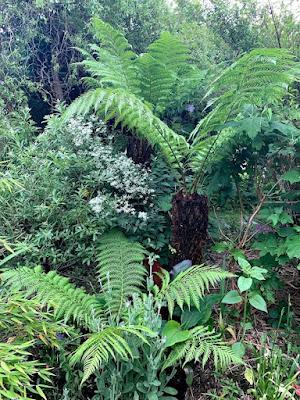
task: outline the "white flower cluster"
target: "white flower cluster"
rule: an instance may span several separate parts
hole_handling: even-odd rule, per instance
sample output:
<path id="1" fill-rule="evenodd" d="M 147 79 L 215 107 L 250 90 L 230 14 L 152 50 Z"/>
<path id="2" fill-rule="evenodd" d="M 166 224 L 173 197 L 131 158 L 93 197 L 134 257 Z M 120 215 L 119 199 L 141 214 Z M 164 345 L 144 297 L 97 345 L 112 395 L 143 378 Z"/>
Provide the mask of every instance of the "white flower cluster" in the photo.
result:
<path id="1" fill-rule="evenodd" d="M 85 122 L 80 118 L 73 118 L 69 120 L 67 125 L 67 129 L 71 136 L 73 142 L 76 147 L 80 147 L 85 144 L 90 144 L 93 134 L 98 135 L 102 135 L 106 133 L 107 129 L 105 123 L 101 120 L 100 120 L 95 116 L 91 116 L 89 122 Z"/>
<path id="2" fill-rule="evenodd" d="M 95 177 L 97 181 L 103 183 L 104 190 L 99 191 L 97 196 L 90 201 L 90 205 L 96 213 L 103 211 L 103 206 L 107 200 L 104 200 L 105 194 L 107 190 L 111 193 L 109 200 L 111 205 L 118 214 L 134 215 L 143 221 L 147 221 L 148 217 L 146 211 L 137 211 L 136 206 L 151 206 L 151 200 L 155 191 L 150 187 L 151 179 L 149 173 L 146 169 L 137 165 L 123 153 L 114 153 L 113 146 L 101 144 L 99 141 L 91 154 L 94 158 L 97 168 L 95 172 Z"/>
<path id="3" fill-rule="evenodd" d="M 113 214 L 121 215 L 134 216 L 139 219 L 141 223 L 147 221 L 148 217 L 147 213 L 144 208 L 152 207 L 152 200 L 154 195 L 154 191 L 151 187 L 151 180 L 149 171 L 142 167 L 134 163 L 132 159 L 127 157 L 125 153 L 116 152 L 113 147 L 111 138 L 106 126 L 103 121 L 99 120 L 97 116 L 91 116 L 88 123 L 79 118 L 74 118 L 69 121 L 66 127 L 66 132 L 69 136 L 73 144 L 77 149 L 75 152 L 78 156 L 86 157 L 95 167 L 94 171 L 90 175 L 95 184 L 94 188 L 98 195 L 91 199 L 89 203 L 93 211 L 103 218 Z"/>

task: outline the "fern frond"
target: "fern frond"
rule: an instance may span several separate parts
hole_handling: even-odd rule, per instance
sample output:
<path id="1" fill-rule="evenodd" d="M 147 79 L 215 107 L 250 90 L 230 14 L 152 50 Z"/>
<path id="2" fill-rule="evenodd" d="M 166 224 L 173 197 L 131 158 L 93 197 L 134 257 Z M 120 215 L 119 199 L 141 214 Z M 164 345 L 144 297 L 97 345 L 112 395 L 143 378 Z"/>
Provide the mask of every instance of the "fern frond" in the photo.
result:
<path id="1" fill-rule="evenodd" d="M 139 93 L 139 82 L 138 69 L 134 62 L 137 56 L 132 50 L 131 46 L 122 33 L 115 29 L 110 25 L 98 18 L 92 18 L 92 25 L 93 31 L 100 44 L 100 46 L 92 45 L 91 49 L 96 58 L 94 58 L 85 54 L 85 60 L 78 64 L 83 66 L 87 72 L 98 81 L 98 86 L 120 88 L 125 89 L 133 93 Z"/>
<path id="2" fill-rule="evenodd" d="M 299 65 L 293 60 L 293 56 L 286 50 L 280 49 L 255 49 L 240 58 L 228 68 L 216 79 L 206 97 L 212 97 L 208 105 L 214 108 L 205 118 L 201 120 L 192 133 L 190 138 L 193 139 L 192 148 L 189 158 L 192 168 L 196 174 L 193 189 L 195 190 L 200 179 L 209 162 L 219 155 L 219 150 L 228 145 L 238 132 L 228 129 L 224 129 L 226 123 L 237 118 L 242 111 L 244 106 L 249 104 L 254 105 L 259 108 L 277 104 L 287 93 L 289 85 L 294 81 L 299 79 L 300 73 Z M 213 132 L 219 132 L 212 136 L 208 136 Z"/>
<path id="3" fill-rule="evenodd" d="M 299 65 L 294 60 L 293 55 L 286 50 L 282 49 L 256 49 L 244 55 L 229 67 L 216 79 L 206 97 L 215 97 L 209 104 L 213 105 L 213 109 L 198 125 L 195 129 L 192 135 L 195 136 L 200 130 L 202 135 L 214 130 L 228 120 L 235 118 L 241 111 L 244 105 L 251 104 L 257 107 L 276 104 L 280 101 L 287 92 L 289 85 L 300 77 Z"/>
<path id="4" fill-rule="evenodd" d="M 217 162 L 227 154 L 226 150 L 229 150 L 232 144 L 236 143 L 237 134 L 235 130 L 231 128 L 223 128 L 218 134 L 206 137 L 194 145 L 191 149 L 189 157 L 189 164 L 192 170 L 197 173 L 205 168 L 207 170 L 209 165 L 213 162 Z"/>
<path id="5" fill-rule="evenodd" d="M 99 253 L 98 258 L 100 279 L 105 293 L 106 299 L 111 315 L 118 320 L 121 314 L 124 310 L 126 301 L 135 293 L 140 293 L 145 283 L 145 279 L 147 272 L 143 262 L 146 252 L 141 244 L 129 241 L 120 231 L 112 231 L 102 237 L 99 247 Z"/>
<path id="6" fill-rule="evenodd" d="M 175 36 L 168 32 L 162 32 L 159 39 L 155 41 L 148 47 L 147 52 L 151 57 L 161 64 L 162 64 L 168 69 L 177 73 L 181 68 L 186 66 L 189 58 L 189 51 L 187 46 L 183 43 Z"/>
<path id="7" fill-rule="evenodd" d="M 171 317 L 176 303 L 182 310 L 185 303 L 189 308 L 192 304 L 199 308 L 200 306 L 200 300 L 204 297 L 205 292 L 209 290 L 211 286 L 214 287 L 217 283 L 226 278 L 234 276 L 233 274 L 214 267 L 210 267 L 202 265 L 194 266 L 179 274 L 176 277 L 173 281 L 170 281 L 169 273 L 165 272 L 161 275 L 162 281 L 162 287 L 158 295 L 158 300 L 166 300 Z"/>
<path id="8" fill-rule="evenodd" d="M 84 372 L 82 380 L 82 383 L 86 381 L 90 376 L 111 358 L 116 359 L 117 356 L 124 360 L 128 360 L 132 355 L 131 350 L 126 340 L 126 334 L 128 334 L 136 336 L 144 342 L 148 344 L 147 340 L 144 334 L 153 334 L 148 329 L 140 326 L 118 326 L 116 327 L 108 327 L 98 333 L 92 334 L 74 353 L 70 360 L 71 365 L 82 362 L 84 367 Z"/>
<path id="9" fill-rule="evenodd" d="M 231 364 L 241 364 L 242 362 L 241 358 L 236 355 L 228 344 L 221 339 L 219 334 L 217 334 L 213 331 L 210 331 L 207 327 L 199 326 L 191 330 L 192 338 L 184 342 L 176 344 L 173 348 L 164 364 L 163 369 L 167 368 L 179 362 L 180 362 L 184 365 L 189 362 L 202 360 L 202 366 L 204 367 L 209 359 L 213 360 L 216 369 L 225 369 Z"/>
<path id="10" fill-rule="evenodd" d="M 91 90 L 77 98 L 67 109 L 62 117 L 62 121 L 66 121 L 74 115 L 87 115 L 92 109 L 103 118 L 107 120 L 111 119 L 115 119 L 115 124 L 119 123 L 123 126 L 133 131 L 139 136 L 145 139 L 154 146 L 158 146 L 164 155 L 167 161 L 174 166 L 181 167 L 181 161 L 186 156 L 189 147 L 184 137 L 177 134 L 158 118 L 153 113 L 150 107 L 133 94 L 121 89 L 112 89 L 99 88 Z"/>
<path id="11" fill-rule="evenodd" d="M 29 298 L 34 295 L 40 302 L 54 309 L 54 316 L 58 319 L 63 318 L 65 322 L 71 320 L 80 325 L 84 325 L 94 331 L 96 323 L 103 326 L 107 323 L 104 309 L 99 297 L 87 294 L 84 290 L 77 288 L 69 282 L 69 279 L 61 276 L 54 271 L 44 273 L 41 267 L 38 266 L 33 268 L 26 267 L 22 267 L 15 269 L 7 269 L 1 274 L 1 278 L 4 284 L 14 290 L 23 291 L 25 296 Z"/>
<path id="12" fill-rule="evenodd" d="M 141 75 L 141 96 L 145 102 L 151 103 L 153 105 L 155 114 L 162 114 L 170 100 L 171 93 L 176 81 L 177 75 L 171 70 L 166 68 L 166 66 L 155 59 L 148 53 L 145 53 L 139 57 L 138 62 Z"/>
<path id="13" fill-rule="evenodd" d="M 148 47 L 147 52 L 138 58 L 138 63 L 141 73 L 141 95 L 143 99 L 153 105 L 156 114 L 161 114 L 168 106 L 174 97 L 176 85 L 181 81 L 182 71 L 188 69 L 188 60 L 189 56 L 188 49 L 178 38 L 167 32 L 163 32 L 158 40 L 154 42 Z"/>

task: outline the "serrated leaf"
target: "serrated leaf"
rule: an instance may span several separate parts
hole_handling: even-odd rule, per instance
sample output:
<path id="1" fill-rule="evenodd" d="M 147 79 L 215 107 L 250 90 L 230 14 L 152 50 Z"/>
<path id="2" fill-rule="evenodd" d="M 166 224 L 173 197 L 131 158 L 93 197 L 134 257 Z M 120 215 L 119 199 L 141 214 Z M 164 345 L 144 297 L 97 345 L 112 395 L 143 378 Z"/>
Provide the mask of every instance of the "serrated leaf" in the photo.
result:
<path id="1" fill-rule="evenodd" d="M 242 300 L 242 298 L 236 290 L 231 290 L 225 295 L 222 301 L 222 303 L 227 304 L 236 304 L 241 302 Z"/>
<path id="2" fill-rule="evenodd" d="M 253 281 L 252 278 L 248 278 L 241 276 L 238 280 L 238 285 L 240 292 L 243 292 L 249 290 L 252 285 Z"/>
<path id="3" fill-rule="evenodd" d="M 255 308 L 259 310 L 267 313 L 267 306 L 266 302 L 263 298 L 262 296 L 257 293 L 253 293 L 255 294 L 251 294 L 251 295 L 249 298 L 249 303 Z"/>

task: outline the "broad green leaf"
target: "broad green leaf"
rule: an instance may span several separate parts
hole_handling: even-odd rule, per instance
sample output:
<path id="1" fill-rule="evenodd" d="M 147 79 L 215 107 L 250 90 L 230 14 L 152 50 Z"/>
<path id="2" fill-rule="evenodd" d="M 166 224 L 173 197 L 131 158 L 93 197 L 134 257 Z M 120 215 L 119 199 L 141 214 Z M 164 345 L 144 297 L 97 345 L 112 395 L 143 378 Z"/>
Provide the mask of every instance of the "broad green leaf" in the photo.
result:
<path id="1" fill-rule="evenodd" d="M 239 258 L 238 256 L 237 261 L 239 265 L 243 271 L 245 273 L 249 275 L 249 273 L 252 267 L 250 263 L 244 258 L 240 257 Z"/>
<path id="2" fill-rule="evenodd" d="M 164 393 L 166 393 L 172 395 L 177 395 L 178 392 L 177 391 L 175 388 L 168 386 L 167 385 L 164 389 Z"/>
<path id="3" fill-rule="evenodd" d="M 230 290 L 225 296 L 222 301 L 222 303 L 227 304 L 236 304 L 241 302 L 242 300 L 242 298 L 236 290 Z"/>
<path id="4" fill-rule="evenodd" d="M 148 399 L 151 400 L 159 400 L 159 398 L 157 394 L 155 393 L 149 393 L 147 396 Z"/>
<path id="5" fill-rule="evenodd" d="M 261 130 L 262 124 L 262 118 L 260 117 L 251 116 L 251 117 L 244 118 L 240 123 L 240 130 L 245 132 L 249 138 L 253 140 L 258 134 Z"/>
<path id="6" fill-rule="evenodd" d="M 265 280 L 265 278 L 264 274 L 265 274 L 269 271 L 263 268 L 257 267 L 253 267 L 251 270 L 249 276 L 260 281 Z"/>
<path id="7" fill-rule="evenodd" d="M 183 342 L 187 340 L 191 337 L 191 335 L 190 331 L 182 329 L 180 323 L 176 321 L 172 320 L 169 320 L 165 325 L 162 331 L 162 336 L 166 336 L 166 341 L 165 346 L 168 347 L 172 346 L 177 343 Z"/>
<path id="8" fill-rule="evenodd" d="M 288 237 L 285 242 L 287 250 L 286 252 L 289 258 L 300 258 L 300 235 L 295 235 L 291 237 Z"/>
<path id="9" fill-rule="evenodd" d="M 241 358 L 245 355 L 246 350 L 244 344 L 241 342 L 237 342 L 232 345 L 232 349 L 235 354 Z"/>
<path id="10" fill-rule="evenodd" d="M 295 183 L 300 182 L 300 170 L 293 169 L 295 170 L 291 170 L 285 173 L 282 177 L 283 180 L 287 181 L 292 184 Z"/>
<path id="11" fill-rule="evenodd" d="M 252 278 L 248 278 L 241 276 L 238 280 L 238 286 L 240 291 L 242 292 L 247 291 L 251 287 L 253 282 Z"/>
<path id="12" fill-rule="evenodd" d="M 257 293 L 253 293 L 249 298 L 249 303 L 255 308 L 259 310 L 267 313 L 268 312 L 267 309 L 266 301 L 264 300 L 262 296 Z"/>

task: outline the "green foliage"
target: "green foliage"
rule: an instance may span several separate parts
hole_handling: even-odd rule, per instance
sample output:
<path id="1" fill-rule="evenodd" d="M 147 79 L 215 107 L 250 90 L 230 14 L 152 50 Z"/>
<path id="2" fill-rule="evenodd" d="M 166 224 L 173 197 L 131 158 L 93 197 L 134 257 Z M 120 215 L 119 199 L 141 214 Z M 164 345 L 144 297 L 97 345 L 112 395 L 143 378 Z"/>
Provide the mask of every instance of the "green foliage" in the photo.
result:
<path id="1" fill-rule="evenodd" d="M 237 118 L 246 106 L 264 107 L 277 104 L 287 92 L 288 86 L 299 77 L 299 68 L 289 52 L 281 49 L 256 49 L 243 56 L 223 72 L 213 83 L 207 94 L 209 98 L 213 92 L 216 99 L 210 101 L 209 106 L 213 106 L 212 111 L 202 119 L 191 135 L 192 144 L 190 146 L 183 136 L 178 134 L 171 129 L 159 118 L 171 103 L 171 93 L 175 93 L 180 103 L 188 98 L 188 90 L 195 91 L 195 84 L 200 84 L 204 74 L 187 62 L 189 55 L 187 48 L 177 39 L 168 33 L 163 33 L 160 38 L 149 46 L 148 52 L 138 57 L 131 52 L 127 40 L 114 29 L 96 20 L 96 31 L 102 42 L 102 47 L 93 46 L 96 52 L 96 61 L 88 55 L 83 63 L 93 79 L 87 81 L 94 87 L 74 101 L 63 115 L 63 122 L 78 114 L 86 115 L 93 110 L 107 120 L 111 120 L 145 139 L 151 144 L 159 148 L 168 162 L 182 173 L 187 169 L 196 173 L 190 191 L 196 191 L 211 161 L 217 161 L 222 155 L 221 149 L 237 140 L 239 129 L 227 128 L 225 124 Z M 113 38 L 114 47 L 110 52 L 107 44 Z M 111 65 L 117 63 L 119 71 L 114 74 Z M 217 130 L 215 135 L 209 134 Z"/>
<path id="2" fill-rule="evenodd" d="M 82 289 L 74 287 L 67 278 L 61 276 L 54 271 L 51 271 L 46 275 L 40 266 L 34 268 L 26 267 L 21 267 L 17 269 L 7 269 L 2 275 L 3 282 L 8 285 L 14 290 L 19 290 L 24 289 L 24 295 L 29 298 L 35 294 L 39 301 L 52 307 L 54 310 L 56 318 L 64 318 L 65 322 L 71 320 L 82 326 L 91 327 L 96 323 L 105 324 L 105 317 L 103 315 L 103 308 L 100 301 L 97 297 L 85 293 Z"/>
<path id="3" fill-rule="evenodd" d="M 52 314 L 44 310 L 42 304 L 35 298 L 26 299 L 21 293 L 16 292 L 8 293 L 2 287 L 0 299 L 0 346 L 1 358 L 0 369 L 1 381 L 0 390 L 1 398 L 6 399 L 29 399 L 34 395 L 40 398 L 46 399 L 45 393 L 50 387 L 53 375 L 50 368 L 46 364 L 38 361 L 44 347 L 53 348 L 60 348 L 60 344 L 57 338 L 59 334 L 67 334 L 71 331 L 60 323 L 55 321 Z"/>
<path id="4" fill-rule="evenodd" d="M 6 141 L 8 148 L 3 157 L 6 161 L 2 167 L 6 177 L 18 182 L 11 192 L 1 192 L 0 197 L 1 209 L 0 236 L 8 238 L 10 242 L 15 241 L 30 243 L 32 249 L 26 256 L 26 263 L 49 265 L 53 268 L 64 266 L 68 269 L 78 265 L 88 265 L 94 262 L 97 252 L 97 244 L 104 231 L 117 227 L 145 242 L 151 240 L 151 247 L 160 248 L 167 244 L 163 233 L 167 223 L 167 215 L 160 209 L 158 184 L 163 179 L 170 184 L 169 193 L 172 189 L 172 176 L 164 165 L 165 173 L 161 175 L 156 166 L 152 172 L 141 166 L 137 165 L 120 150 L 110 136 L 114 134 L 100 121 L 71 120 L 66 126 L 58 127 L 57 117 L 52 115 L 43 134 L 39 136 L 30 144 L 18 137 L 19 128 L 13 126 L 12 133 L 14 137 Z M 158 238 L 157 229 L 162 233 Z M 153 165 L 159 161 L 153 160 Z"/>
<path id="5" fill-rule="evenodd" d="M 158 302 L 159 301 L 164 298 L 167 302 L 169 312 L 172 317 L 174 308 L 176 302 L 182 310 L 185 303 L 189 307 L 194 304 L 198 309 L 200 305 L 200 301 L 204 296 L 205 292 L 212 286 L 214 287 L 217 283 L 226 278 L 234 276 L 233 275 L 218 268 L 209 267 L 202 265 L 194 266 L 177 275 L 174 280 L 170 281 L 169 272 L 163 271 L 162 275 L 162 286 L 157 295 Z"/>
<path id="6" fill-rule="evenodd" d="M 171 351 L 164 365 L 164 369 L 174 364 L 181 359 L 184 365 L 193 360 L 202 360 L 203 367 L 211 356 L 214 361 L 215 366 L 222 369 L 227 367 L 231 362 L 237 363 L 241 362 L 240 358 L 231 350 L 225 342 L 221 340 L 220 335 L 216 334 L 212 331 L 210 331 L 205 327 L 200 326 L 192 329 L 190 332 L 191 337 L 181 343 L 176 344 Z"/>
<path id="7" fill-rule="evenodd" d="M 44 365 L 35 360 L 29 361 L 28 359 L 31 355 L 28 350 L 32 346 L 33 342 L 25 342 L 21 344 L 0 343 L 1 361 L 0 367 L 1 383 L 0 394 L 3 399 L 30 399 L 32 394 L 34 394 L 40 398 L 46 399 L 45 390 L 48 386 L 44 384 L 38 384 L 36 385 L 32 383 L 32 377 L 36 375 L 43 381 L 50 381 L 51 372 L 46 370 Z"/>
<path id="8" fill-rule="evenodd" d="M 275 400 L 282 400 L 286 398 L 294 398 L 294 388 L 298 386 L 295 384 L 299 375 L 299 356 L 294 357 L 291 347 L 289 345 L 286 353 L 275 344 L 269 349 L 264 341 L 265 337 L 262 340 L 262 345 L 259 351 L 256 351 L 257 365 L 255 368 L 250 368 L 246 370 L 245 375 L 251 386 L 249 392 L 254 399 L 259 399 L 264 395 Z"/>
<path id="9" fill-rule="evenodd" d="M 106 235 L 101 239 L 99 247 L 98 266 L 101 284 L 105 294 L 106 301 L 109 307 L 111 316 L 117 320 L 123 312 L 129 298 L 136 293 L 140 293 L 142 288 L 145 284 L 146 270 L 142 263 L 145 257 L 145 250 L 140 244 L 129 241 L 124 235 L 119 232 L 113 232 Z"/>
<path id="10" fill-rule="evenodd" d="M 203 297 L 204 291 L 221 280 L 231 276 L 229 273 L 201 266 L 192 267 L 190 271 L 180 272 L 172 282 L 168 273 L 164 271 L 162 290 L 153 284 L 148 295 L 141 293 L 141 287 L 144 282 L 145 268 L 142 264 L 145 252 L 141 245 L 129 241 L 120 233 L 113 232 L 103 237 L 99 247 L 99 271 L 102 284 L 100 295 L 91 295 L 71 284 L 68 279 L 59 275 L 54 270 L 45 274 L 39 266 L 33 269 L 26 267 L 7 270 L 2 274 L 3 283 L 12 290 L 21 290 L 26 298 L 30 298 L 34 295 L 36 299 L 54 310 L 54 317 L 76 323 L 78 327 L 87 328 L 91 333 L 85 342 L 78 347 L 71 359 L 72 365 L 82 361 L 84 368 L 82 383 L 107 363 L 124 363 L 130 358 L 134 359 L 134 353 L 145 346 L 151 346 L 151 340 L 157 341 L 161 335 L 161 362 L 156 368 L 157 372 L 171 365 L 175 366 L 182 358 L 186 362 L 203 357 L 204 365 L 212 353 L 216 366 L 223 367 L 238 360 L 219 338 L 220 337 L 204 327 L 195 328 L 190 331 L 183 331 L 179 328 L 171 332 L 164 328 L 161 332 L 162 322 L 159 312 L 166 299 L 171 315 L 176 302 L 182 308 L 184 303 L 198 305 L 198 297 Z M 181 353 L 177 354 L 176 346 L 183 342 L 187 345 Z M 167 352 L 171 349 L 167 363 L 162 355 Z M 135 337 L 135 342 L 130 343 L 131 337 Z M 193 350 L 196 344 L 199 348 Z M 173 324 L 170 320 L 167 324 Z"/>
<path id="11" fill-rule="evenodd" d="M 83 363 L 84 371 L 82 382 L 83 383 L 101 367 L 107 363 L 110 358 L 116 359 L 120 358 L 125 363 L 133 354 L 123 334 L 130 334 L 139 337 L 142 341 L 147 343 L 146 339 L 143 335 L 143 333 L 152 333 L 144 327 L 132 326 L 118 326 L 116 327 L 106 327 L 98 333 L 92 334 L 77 350 L 70 360 L 71 364 L 75 364 L 80 361 Z"/>
<path id="12" fill-rule="evenodd" d="M 239 115 L 245 106 L 250 105 L 262 108 L 272 105 L 277 105 L 287 92 L 288 86 L 294 81 L 299 78 L 299 67 L 295 62 L 293 56 L 288 52 L 281 49 L 255 49 L 240 58 L 223 72 L 215 81 L 206 96 L 216 96 L 209 102 L 213 107 L 212 111 L 204 118 L 200 122 L 192 134 L 194 141 L 192 147 L 192 163 L 195 170 L 202 173 L 204 169 L 211 160 L 218 156 L 220 149 L 237 138 L 237 132 L 231 128 L 226 128 L 225 124 L 235 119 L 239 119 Z M 208 136 L 209 133 L 215 131 L 219 132 L 213 136 Z M 253 123 L 253 117 L 250 121 Z"/>

